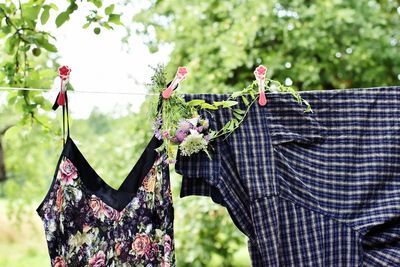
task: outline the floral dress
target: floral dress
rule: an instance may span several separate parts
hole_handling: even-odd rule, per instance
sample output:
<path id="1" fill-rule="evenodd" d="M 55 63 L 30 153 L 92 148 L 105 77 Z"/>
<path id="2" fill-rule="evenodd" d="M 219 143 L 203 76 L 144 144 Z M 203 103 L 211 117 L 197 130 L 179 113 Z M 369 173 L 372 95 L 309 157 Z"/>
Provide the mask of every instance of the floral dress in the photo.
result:
<path id="1" fill-rule="evenodd" d="M 68 137 L 58 163 L 52 184 L 46 196 L 37 209 L 39 215 L 43 221 L 52 266 L 58 267 L 71 266 L 141 266 L 146 267 L 159 266 L 166 267 L 175 266 L 173 234 L 173 210 L 170 186 L 168 165 L 165 161 L 165 153 L 154 150 L 162 142 L 153 137 L 136 164 L 118 190 L 111 187 L 97 174 L 85 159 L 73 141 Z"/>

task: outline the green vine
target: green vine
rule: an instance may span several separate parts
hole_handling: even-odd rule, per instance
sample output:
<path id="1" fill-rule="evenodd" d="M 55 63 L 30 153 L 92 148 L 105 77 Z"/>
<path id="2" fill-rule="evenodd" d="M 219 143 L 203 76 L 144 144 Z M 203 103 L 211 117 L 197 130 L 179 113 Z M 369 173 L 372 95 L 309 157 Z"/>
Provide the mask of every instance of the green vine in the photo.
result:
<path id="1" fill-rule="evenodd" d="M 251 107 L 259 97 L 257 81 L 253 81 L 250 85 L 240 91 L 233 92 L 226 100 L 209 103 L 202 99 L 196 99 L 186 102 L 181 95 L 174 93 L 167 99 L 162 99 L 161 114 L 153 113 L 154 117 L 157 116 L 154 126 L 155 135 L 160 139 L 164 140 L 163 144 L 159 149 L 166 149 L 168 154 L 168 158 L 170 162 L 174 162 L 176 144 L 180 147 L 182 155 L 186 156 L 203 151 L 210 157 L 207 148 L 209 142 L 223 136 L 226 138 L 239 127 L 246 117 Z M 208 119 L 200 118 L 199 113 L 200 110 L 217 110 L 220 108 L 227 108 L 232 111 L 233 117 L 220 130 L 208 129 Z M 309 103 L 300 96 L 299 92 L 290 87 L 285 86 L 278 82 L 270 79 L 266 79 L 265 84 L 265 89 L 269 91 L 274 91 L 290 93 L 298 103 L 307 105 L 304 112 L 312 112 L 311 107 Z M 149 86 L 151 92 L 160 95 L 167 86 L 165 69 L 163 65 L 158 65 L 157 68 L 152 68 L 155 72 L 151 79 Z M 245 109 L 236 108 L 237 104 L 240 97 L 245 106 Z M 250 101 L 247 97 L 250 96 Z"/>

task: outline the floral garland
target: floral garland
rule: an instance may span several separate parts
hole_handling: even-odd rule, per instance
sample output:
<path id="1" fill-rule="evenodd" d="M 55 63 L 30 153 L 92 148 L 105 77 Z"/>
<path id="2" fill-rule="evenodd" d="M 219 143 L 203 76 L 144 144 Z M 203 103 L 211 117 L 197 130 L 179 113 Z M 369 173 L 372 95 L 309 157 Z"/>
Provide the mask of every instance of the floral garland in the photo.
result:
<path id="1" fill-rule="evenodd" d="M 161 108 L 159 113 L 155 115 L 156 119 L 153 125 L 154 134 L 159 140 L 163 139 L 163 145 L 159 148 L 160 150 L 165 148 L 168 154 L 168 163 L 175 163 L 175 148 L 179 147 L 182 156 L 187 156 L 204 151 L 210 159 L 211 157 L 208 151 L 208 146 L 210 142 L 222 136 L 228 137 L 232 132 L 238 128 L 245 118 L 250 108 L 258 98 L 260 105 L 266 105 L 266 100 L 264 90 L 283 92 L 289 92 L 299 104 L 305 103 L 306 107 L 304 112 L 312 112 L 310 104 L 302 98 L 298 91 L 290 87 L 284 86 L 280 82 L 264 77 L 267 70 L 264 66 L 260 66 L 255 70 L 256 80 L 242 90 L 234 92 L 229 96 L 227 100 L 208 103 L 201 99 L 196 99 L 186 102 L 181 95 L 177 94 L 173 89 L 177 84 L 177 80 L 182 81 L 187 73 L 186 68 L 179 68 L 177 74 L 169 87 L 166 86 L 165 70 L 164 66 L 160 65 L 154 69 L 155 72 L 151 79 L 152 83 L 149 86 L 151 91 L 168 97 L 162 99 Z M 209 120 L 198 115 L 200 110 L 216 110 L 220 108 L 229 108 L 232 112 L 233 118 L 229 121 L 219 130 L 209 129 Z M 235 108 L 240 97 L 245 105 L 245 109 Z M 250 95 L 250 101 L 246 98 Z M 257 84 L 259 91 L 256 90 Z"/>

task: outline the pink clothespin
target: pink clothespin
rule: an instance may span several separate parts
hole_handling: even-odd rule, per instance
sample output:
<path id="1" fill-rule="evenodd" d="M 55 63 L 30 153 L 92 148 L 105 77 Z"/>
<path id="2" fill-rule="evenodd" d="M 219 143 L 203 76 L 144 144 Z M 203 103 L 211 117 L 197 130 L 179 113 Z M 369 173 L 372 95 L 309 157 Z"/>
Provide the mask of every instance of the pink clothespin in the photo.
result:
<path id="1" fill-rule="evenodd" d="M 65 103 L 65 98 L 66 84 L 68 83 L 69 79 L 69 75 L 71 71 L 71 70 L 68 66 L 64 65 L 65 66 L 60 66 L 58 69 L 59 76 L 61 81 L 60 90 L 59 96 L 58 96 L 57 100 L 57 104 L 61 106 L 63 106 Z"/>
<path id="2" fill-rule="evenodd" d="M 186 78 L 188 72 L 186 67 L 179 67 L 173 80 L 169 86 L 163 91 L 162 95 L 164 99 L 168 99 L 171 95 L 175 87 L 182 81 Z"/>
<path id="3" fill-rule="evenodd" d="M 254 72 L 257 82 L 258 80 L 259 88 L 259 105 L 264 106 L 266 105 L 267 101 L 264 89 L 265 80 L 265 76 L 267 69 L 265 66 L 261 65 L 257 67 Z"/>

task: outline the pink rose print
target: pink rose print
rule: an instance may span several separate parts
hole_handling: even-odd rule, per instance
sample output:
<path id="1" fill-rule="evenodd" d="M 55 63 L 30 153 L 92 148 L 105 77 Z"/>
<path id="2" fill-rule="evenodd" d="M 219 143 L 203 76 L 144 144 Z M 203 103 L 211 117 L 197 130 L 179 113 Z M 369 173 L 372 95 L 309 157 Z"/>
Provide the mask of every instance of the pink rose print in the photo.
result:
<path id="1" fill-rule="evenodd" d="M 73 183 L 73 180 L 77 178 L 78 176 L 77 169 L 69 159 L 65 159 L 60 165 L 61 180 L 64 184 L 69 185 Z"/>
<path id="2" fill-rule="evenodd" d="M 92 196 L 89 202 L 89 204 L 93 211 L 93 213 L 96 218 L 100 218 L 104 210 L 104 206 L 102 202 L 98 197 L 94 196 Z"/>
<path id="3" fill-rule="evenodd" d="M 99 251 L 96 255 L 89 260 L 89 265 L 95 267 L 102 267 L 106 266 L 105 263 L 105 255 L 103 251 Z"/>
<path id="4" fill-rule="evenodd" d="M 120 212 L 117 211 L 110 207 L 106 205 L 103 205 L 104 214 L 111 220 L 119 220 L 120 216 Z"/>
<path id="5" fill-rule="evenodd" d="M 132 248 L 139 256 L 143 256 L 150 248 L 150 238 L 147 236 L 148 235 L 143 233 L 139 234 L 140 233 L 136 234 L 135 238 L 132 244 Z"/>
<path id="6" fill-rule="evenodd" d="M 150 244 L 147 248 L 145 253 L 146 259 L 147 259 L 151 261 L 153 261 L 156 257 L 159 252 L 159 249 L 158 244 L 154 243 Z"/>
<path id="7" fill-rule="evenodd" d="M 61 211 L 63 201 L 64 197 L 63 190 L 60 186 L 57 191 L 56 202 L 56 206 L 58 211 Z"/>
<path id="8" fill-rule="evenodd" d="M 61 256 L 57 256 L 54 261 L 53 266 L 56 267 L 65 267 L 67 266 L 65 262 L 63 257 Z"/>
<path id="9" fill-rule="evenodd" d="M 165 256 L 169 256 L 172 249 L 172 244 L 170 236 L 166 234 L 164 237 L 164 252 Z"/>

